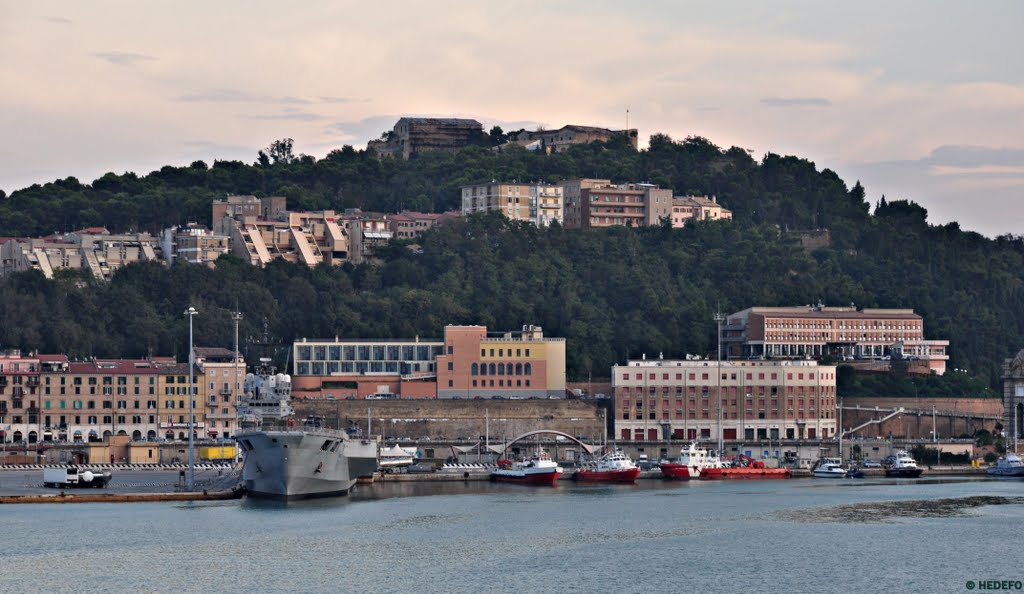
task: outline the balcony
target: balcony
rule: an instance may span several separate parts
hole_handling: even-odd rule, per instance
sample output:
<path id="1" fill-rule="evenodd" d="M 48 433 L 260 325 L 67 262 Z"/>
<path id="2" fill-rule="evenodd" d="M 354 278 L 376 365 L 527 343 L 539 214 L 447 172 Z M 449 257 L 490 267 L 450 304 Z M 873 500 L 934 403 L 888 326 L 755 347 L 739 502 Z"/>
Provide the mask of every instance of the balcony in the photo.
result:
<path id="1" fill-rule="evenodd" d="M 0 386 L 5 386 L 8 384 L 8 380 L 6 376 L 0 376 Z"/>
<path id="2" fill-rule="evenodd" d="M 39 377 L 37 376 L 28 376 L 25 383 L 29 387 L 38 387 L 40 382 Z"/>

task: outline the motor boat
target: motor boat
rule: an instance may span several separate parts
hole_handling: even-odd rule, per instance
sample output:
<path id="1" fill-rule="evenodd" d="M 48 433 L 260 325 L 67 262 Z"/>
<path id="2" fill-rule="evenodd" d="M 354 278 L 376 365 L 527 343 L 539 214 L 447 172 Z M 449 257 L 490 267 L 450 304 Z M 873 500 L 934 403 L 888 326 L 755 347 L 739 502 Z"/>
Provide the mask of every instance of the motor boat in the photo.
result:
<path id="1" fill-rule="evenodd" d="M 842 465 L 842 460 L 839 458 L 822 458 L 812 471 L 813 476 L 820 478 L 842 478 L 847 475 L 847 471 Z"/>
<path id="2" fill-rule="evenodd" d="M 917 478 L 922 474 L 923 469 L 919 467 L 913 457 L 907 452 L 903 450 L 894 450 L 892 462 L 886 468 L 885 473 L 887 477 L 904 478 Z"/>
<path id="3" fill-rule="evenodd" d="M 1024 477 L 1024 463 L 1023 465 L 1021 459 L 1016 453 L 1008 452 L 998 459 L 995 465 L 989 468 L 987 472 L 989 476 L 1002 477 Z"/>
<path id="4" fill-rule="evenodd" d="M 588 464 L 576 471 L 573 475 L 574 480 L 585 481 L 614 482 L 633 483 L 640 474 L 640 468 L 619 449 L 600 457 L 595 464 Z"/>
<path id="5" fill-rule="evenodd" d="M 723 464 L 717 454 L 708 450 L 698 447 L 696 442 L 691 444 L 682 450 L 679 457 L 674 460 L 660 463 L 660 469 L 665 478 L 682 479 L 695 479 L 700 478 L 703 471 L 707 469 L 722 468 Z"/>

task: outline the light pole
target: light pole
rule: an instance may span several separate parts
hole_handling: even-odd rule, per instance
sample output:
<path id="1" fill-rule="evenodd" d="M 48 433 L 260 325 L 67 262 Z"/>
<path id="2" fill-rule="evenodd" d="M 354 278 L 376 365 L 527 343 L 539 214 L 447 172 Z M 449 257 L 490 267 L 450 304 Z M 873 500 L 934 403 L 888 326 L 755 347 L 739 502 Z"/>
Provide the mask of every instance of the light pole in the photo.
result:
<path id="1" fill-rule="evenodd" d="M 198 313 L 193 307 L 189 307 L 183 314 L 188 317 L 189 323 L 189 354 L 188 358 L 189 374 L 188 394 L 189 400 L 188 439 L 188 463 L 187 486 L 188 491 L 194 491 L 194 454 L 193 450 L 194 444 L 194 401 L 193 397 L 194 369 L 193 332 L 193 317 Z"/>
<path id="2" fill-rule="evenodd" d="M 722 402 L 721 393 L 721 326 L 724 316 L 720 312 L 716 312 L 713 317 L 717 324 L 717 389 L 718 411 L 718 448 L 721 453 L 724 449 L 723 424 Z"/>
<path id="3" fill-rule="evenodd" d="M 239 372 L 238 368 L 240 356 L 239 349 L 239 324 L 242 318 L 242 313 L 237 311 L 232 313 L 232 319 L 234 322 L 235 335 L 234 372 L 231 394 L 232 402 L 229 410 L 235 410 L 234 424 L 237 424 L 237 406 L 239 399 L 237 394 L 237 390 L 239 386 Z M 233 434 L 238 427 L 232 425 L 230 428 Z"/>

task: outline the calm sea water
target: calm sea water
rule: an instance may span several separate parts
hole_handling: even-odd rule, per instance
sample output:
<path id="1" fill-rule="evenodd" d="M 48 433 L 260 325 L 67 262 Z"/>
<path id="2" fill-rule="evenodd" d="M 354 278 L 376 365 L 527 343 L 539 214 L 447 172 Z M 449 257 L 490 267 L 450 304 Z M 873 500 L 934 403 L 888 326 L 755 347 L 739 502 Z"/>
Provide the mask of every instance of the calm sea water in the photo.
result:
<path id="1" fill-rule="evenodd" d="M 364 487 L 350 498 L 283 504 L 247 500 L 193 504 L 138 504 L 18 505 L 0 507 L 4 546 L 0 561 L 0 591 L 159 592 L 652 592 L 656 591 L 769 592 L 967 592 L 967 580 L 1024 579 L 1024 569 L 1016 544 L 1024 527 L 1024 481 L 955 480 L 893 481 L 804 479 L 784 481 L 663 482 L 646 480 L 635 486 L 588 486 L 562 483 L 556 489 L 482 483 L 393 484 Z"/>

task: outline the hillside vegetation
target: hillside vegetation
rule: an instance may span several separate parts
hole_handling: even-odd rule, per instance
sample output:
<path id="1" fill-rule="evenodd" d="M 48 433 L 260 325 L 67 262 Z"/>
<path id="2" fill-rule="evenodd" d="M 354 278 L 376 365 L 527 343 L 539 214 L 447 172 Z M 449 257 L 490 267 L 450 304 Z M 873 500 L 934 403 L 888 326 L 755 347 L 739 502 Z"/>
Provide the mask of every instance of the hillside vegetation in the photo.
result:
<path id="1" fill-rule="evenodd" d="M 320 160 L 276 154 L 253 165 L 221 161 L 163 168 L 146 176 L 108 174 L 87 186 L 72 178 L 14 192 L 0 203 L 0 236 L 35 235 L 101 224 L 114 231 L 159 229 L 193 220 L 209 223 L 211 201 L 233 193 L 287 196 L 289 208 L 444 211 L 459 206 L 459 185 L 492 180 L 555 180 L 576 177 L 604 177 L 617 182 L 648 181 L 685 193 L 714 195 L 735 214 L 732 222 L 697 223 L 679 231 L 664 227 L 594 231 L 539 229 L 495 216 L 474 217 L 440 227 L 423 237 L 421 254 L 397 244 L 381 252 L 382 265 L 315 269 L 277 262 L 261 270 L 224 256 L 215 270 L 191 266 L 134 265 L 119 272 L 109 285 L 72 272 L 48 282 L 35 272 L 0 278 L 0 345 L 82 356 L 134 356 L 183 353 L 187 347 L 187 322 L 181 313 L 190 303 L 198 309 L 195 344 L 232 347 L 233 327 L 228 311 L 243 311 L 242 341 L 262 335 L 265 321 L 271 339 L 285 344 L 298 337 L 440 337 L 445 324 L 485 324 L 493 330 L 517 329 L 527 323 L 542 325 L 546 335 L 567 337 L 569 378 L 606 377 L 610 366 L 629 357 L 714 353 L 716 334 L 712 311 L 730 312 L 754 305 L 824 304 L 913 308 L 924 317 L 926 337 L 952 340 L 950 368 L 964 368 L 990 386 L 998 386 L 1002 361 L 1024 345 L 1024 239 L 1011 236 L 989 239 L 952 224 L 929 226 L 925 209 L 910 201 L 879 199 L 873 209 L 859 183 L 850 188 L 835 173 L 801 158 L 769 154 L 757 163 L 743 148 L 720 149 L 702 137 L 676 142 L 657 134 L 646 151 L 637 151 L 625 143 L 596 143 L 550 157 L 516 150 L 500 154 L 475 146 L 456 154 L 428 153 L 409 161 L 379 159 L 347 146 Z M 794 230 L 830 228 L 833 246 L 806 252 Z"/>

